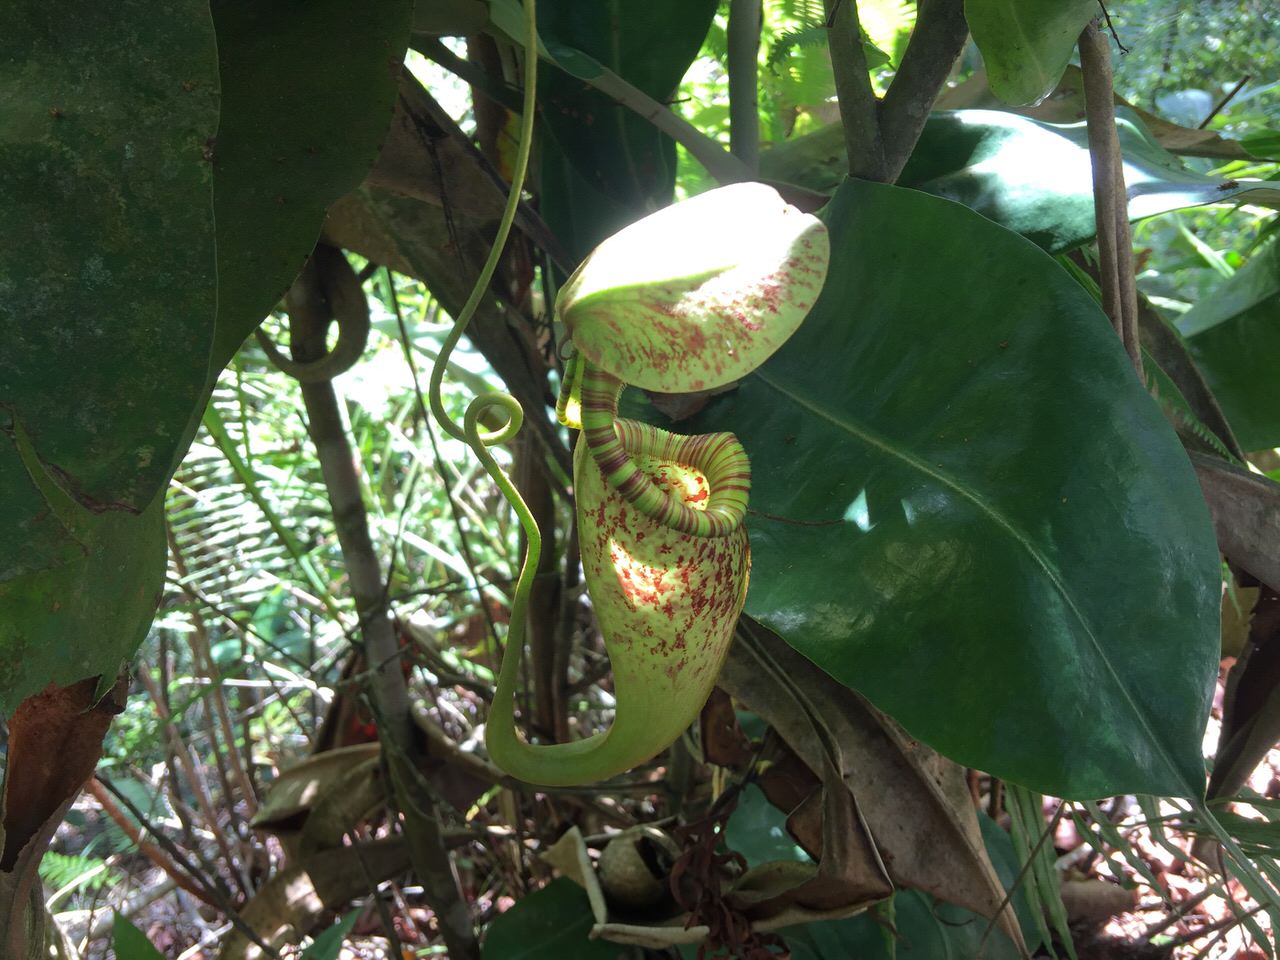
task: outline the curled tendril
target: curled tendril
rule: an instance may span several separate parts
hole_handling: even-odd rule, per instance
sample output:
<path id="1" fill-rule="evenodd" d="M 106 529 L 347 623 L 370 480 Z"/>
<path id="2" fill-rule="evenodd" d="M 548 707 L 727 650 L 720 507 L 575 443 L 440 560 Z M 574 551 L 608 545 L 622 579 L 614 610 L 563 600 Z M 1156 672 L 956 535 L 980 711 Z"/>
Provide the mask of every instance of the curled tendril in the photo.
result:
<path id="1" fill-rule="evenodd" d="M 490 752 L 495 762 L 519 776 L 535 780 L 547 765 L 541 756 L 531 758 L 535 749 L 520 741 L 514 730 L 514 697 L 530 594 L 542 547 L 541 533 L 529 508 L 488 448 L 514 439 L 523 424 L 524 412 L 517 399 L 502 392 L 478 397 L 469 402 L 461 427 L 449 416 L 441 399 L 443 378 L 450 357 L 487 290 L 514 222 L 528 166 L 535 109 L 537 63 L 536 0 L 523 0 L 526 26 L 524 84 L 521 123 L 510 191 L 490 253 L 470 294 L 443 344 L 430 374 L 429 403 L 433 416 L 448 434 L 467 443 L 519 519 L 526 536 L 527 546 L 514 592 L 506 645 L 486 729 Z M 499 409 L 507 421 L 497 430 L 481 431 L 480 416 L 490 409 Z M 503 759 L 517 754 L 524 762 Z"/>
<path id="2" fill-rule="evenodd" d="M 342 251 L 326 245 L 318 245 L 285 299 L 292 323 L 305 320 L 326 328 L 331 319 L 339 323 L 339 338 L 333 350 L 313 361 L 296 361 L 284 355 L 260 327 L 255 330 L 256 339 L 273 365 L 303 383 L 317 383 L 335 378 L 355 365 L 363 354 L 370 330 L 370 318 L 367 301 L 357 276 Z"/>

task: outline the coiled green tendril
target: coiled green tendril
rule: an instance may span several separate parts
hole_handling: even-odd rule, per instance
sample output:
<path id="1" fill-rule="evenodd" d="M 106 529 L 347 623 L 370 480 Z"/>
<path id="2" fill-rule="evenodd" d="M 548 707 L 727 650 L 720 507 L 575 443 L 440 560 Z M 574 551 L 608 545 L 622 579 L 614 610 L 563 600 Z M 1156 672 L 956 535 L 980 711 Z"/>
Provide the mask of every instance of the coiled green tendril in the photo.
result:
<path id="1" fill-rule="evenodd" d="M 534 756 L 535 748 L 519 740 L 514 727 L 514 696 L 530 595 L 542 548 L 542 535 L 529 508 L 488 448 L 512 440 L 523 426 L 524 412 L 517 399 L 502 392 L 478 397 L 470 401 L 461 427 L 446 412 L 440 391 L 450 356 L 487 291 L 514 221 L 527 171 L 533 132 L 537 70 L 536 0 L 523 0 L 526 27 L 523 101 L 518 146 L 507 200 L 490 253 L 471 293 L 457 317 L 433 365 L 429 385 L 429 403 L 435 419 L 448 434 L 467 443 L 516 514 L 528 541 L 515 589 L 506 645 L 486 729 L 488 746 L 493 760 L 513 775 L 537 782 L 547 765 L 542 756 Z M 495 409 L 505 417 L 504 426 L 491 432 L 480 429 L 481 415 Z"/>

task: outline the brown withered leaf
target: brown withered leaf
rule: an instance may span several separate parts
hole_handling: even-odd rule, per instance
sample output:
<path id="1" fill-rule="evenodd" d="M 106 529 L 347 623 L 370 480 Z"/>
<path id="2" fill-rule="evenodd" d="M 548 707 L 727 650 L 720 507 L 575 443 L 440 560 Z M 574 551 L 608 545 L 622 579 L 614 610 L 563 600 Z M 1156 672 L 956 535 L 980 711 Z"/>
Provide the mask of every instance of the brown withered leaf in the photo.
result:
<path id="1" fill-rule="evenodd" d="M 3 789 L 3 853 L 0 860 L 0 955 L 24 958 L 43 945 L 43 935 L 38 945 L 28 933 L 44 931 L 45 915 L 38 873 L 39 864 L 57 827 L 101 757 L 103 739 L 113 717 L 122 710 L 127 692 L 127 678 L 122 675 L 107 695 L 97 700 L 98 678 L 90 678 L 63 688 L 52 684 L 20 704 L 9 721 L 9 737 Z"/>
<path id="2" fill-rule="evenodd" d="M 1220 550 L 1229 560 L 1275 590 L 1280 591 L 1280 552 L 1276 551 L 1275 544 L 1280 541 L 1280 485 L 1266 477 L 1220 459 L 1191 451 L 1190 457 L 1211 515 Z"/>
<path id="3" fill-rule="evenodd" d="M 251 824 L 257 828 L 282 829 L 298 828 L 322 797 L 334 791 L 354 771 L 367 769 L 370 762 L 377 764 L 380 753 L 380 744 L 372 743 L 330 750 L 307 758 L 282 770 L 272 784 Z"/>
<path id="4" fill-rule="evenodd" d="M 700 738 L 704 759 L 709 763 L 738 770 L 750 763 L 754 753 L 751 742 L 738 724 L 731 697 L 717 686 L 712 692 L 700 714 Z"/>
<path id="5" fill-rule="evenodd" d="M 1264 585 L 1259 591 L 1252 613 L 1248 638 L 1244 651 L 1228 675 L 1224 698 L 1223 727 L 1207 794 L 1211 798 L 1232 796 L 1245 784 L 1253 771 L 1280 738 L 1280 593 Z"/>
<path id="6" fill-rule="evenodd" d="M 729 888 L 722 898 L 724 906 L 733 911 L 745 937 L 762 941 L 772 931 L 812 921 L 840 919 L 856 914 L 892 891 L 881 869 L 860 858 L 865 855 L 876 859 L 867 837 L 854 823 L 856 812 L 845 789 L 832 793 L 843 809 L 826 825 L 831 849 L 839 851 L 826 867 L 796 862 L 772 862 L 755 867 L 737 877 L 727 874 L 721 878 Z M 586 889 L 594 918 L 592 937 L 655 949 L 703 943 L 712 932 L 707 924 L 690 922 L 689 912 L 661 913 L 646 922 L 634 918 L 625 923 L 612 918 L 581 832 L 574 826 L 543 854 L 542 860 Z M 864 865 L 867 874 L 860 878 L 854 864 Z"/>
<path id="7" fill-rule="evenodd" d="M 720 685 L 773 726 L 811 769 L 823 770 L 825 747 L 805 711 L 787 693 L 788 687 L 798 688 L 825 729 L 824 738 L 839 745 L 843 758 L 844 782 L 857 799 L 857 805 L 893 884 L 919 890 L 992 919 L 1025 953 L 1021 932 L 1010 908 L 1000 909 L 1006 895 L 986 852 L 962 769 L 912 738 L 859 695 L 840 684 L 763 627 L 745 617 L 720 678 Z"/>
<path id="8" fill-rule="evenodd" d="M 804 914 L 810 919 L 852 915 L 891 895 L 894 888 L 852 792 L 846 788 L 837 758 L 824 753 L 822 787 L 803 802 L 798 810 L 809 810 L 802 818 L 812 824 L 816 810 L 820 833 L 817 867 L 810 864 L 785 865 L 781 872 L 773 863 L 748 871 L 726 899 L 753 919 L 763 920 L 785 914 L 792 916 Z M 770 872 L 770 881 L 764 881 L 765 870 Z"/>
<path id="9" fill-rule="evenodd" d="M 367 183 L 440 206 L 447 203 L 484 222 L 495 221 L 501 216 L 506 197 L 504 186 L 496 177 L 487 175 L 485 164 L 476 149 L 456 127 L 455 123 L 406 68 L 402 68 L 398 82 L 398 94 L 387 135 L 378 158 L 366 179 Z"/>
<path id="10" fill-rule="evenodd" d="M 401 69 L 398 82 L 398 95 L 388 132 L 375 165 L 366 178 L 366 184 L 451 210 L 483 225 L 498 222 L 507 200 L 509 187 L 457 124 L 406 67 Z M 533 209 L 521 202 L 514 226 L 549 253 L 562 267 L 569 268 L 560 243 Z"/>
<path id="11" fill-rule="evenodd" d="M 240 912 L 241 920 L 267 944 L 276 949 L 299 941 L 313 930 L 329 911 L 341 909 L 351 900 L 376 889 L 377 884 L 406 871 L 409 866 L 409 857 L 403 840 L 396 838 L 339 848 L 312 855 L 274 875 L 253 897 Z M 217 960 L 262 960 L 267 955 L 237 927 L 226 934 Z"/>

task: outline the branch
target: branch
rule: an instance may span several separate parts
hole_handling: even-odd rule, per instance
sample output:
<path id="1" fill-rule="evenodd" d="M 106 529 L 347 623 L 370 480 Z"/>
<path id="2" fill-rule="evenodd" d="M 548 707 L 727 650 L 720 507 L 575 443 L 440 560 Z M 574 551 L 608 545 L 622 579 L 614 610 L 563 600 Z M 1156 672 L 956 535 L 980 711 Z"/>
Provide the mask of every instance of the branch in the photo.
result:
<path id="1" fill-rule="evenodd" d="M 758 86 L 758 56 L 762 18 L 761 0 L 731 0 L 727 30 L 727 64 L 729 96 L 731 152 L 754 174 L 758 169 L 759 143 Z"/>
<path id="2" fill-rule="evenodd" d="M 888 181 L 884 147 L 877 115 L 877 99 L 871 85 L 856 8 L 856 0 L 823 0 L 827 16 L 828 39 L 851 177 L 878 182 Z"/>
<path id="3" fill-rule="evenodd" d="M 252 887 L 244 870 L 235 871 L 233 865 L 240 865 L 244 858 L 233 855 L 231 843 L 221 825 L 209 794 L 208 786 L 192 759 L 190 752 L 166 704 L 162 691 L 151 676 L 149 670 L 145 666 L 137 671 L 138 678 L 152 699 L 154 708 L 165 729 L 173 755 L 179 766 L 210 832 L 242 890 L 247 893 Z"/>
<path id="4" fill-rule="evenodd" d="M 412 789 L 417 784 L 400 775 L 413 741 L 409 701 L 398 641 L 392 621 L 379 558 L 374 548 L 353 451 L 331 380 L 300 383 L 308 420 L 308 431 L 316 447 L 352 595 L 358 609 L 364 657 L 373 674 L 369 693 L 392 774 L 391 781 L 395 804 L 404 815 L 404 828 L 414 869 L 426 889 L 428 901 L 440 921 L 440 929 L 451 956 L 461 960 L 478 958 L 479 952 L 466 903 L 459 890 L 443 838 L 435 797 Z M 305 362 L 325 353 L 325 334 L 335 306 L 367 311 L 367 302 L 339 304 L 328 292 L 336 288 L 337 276 L 348 276 L 350 268 L 341 252 L 334 257 L 312 257 L 286 297 L 294 358 Z M 319 272 L 326 265 L 337 274 L 327 277 Z M 345 325 L 349 316 L 337 317 Z"/>
<path id="5" fill-rule="evenodd" d="M 751 172 L 743 162 L 724 149 L 721 145 L 665 106 L 647 95 L 610 69 L 601 66 L 601 72 L 587 82 L 593 87 L 644 118 L 681 145 L 721 184 L 737 182 L 751 179 Z"/>
<path id="6" fill-rule="evenodd" d="M 135 845 L 141 853 L 168 877 L 173 886 L 181 888 L 217 910 L 225 904 L 219 902 L 193 880 L 161 849 L 144 838 L 141 828 L 126 816 L 99 779 L 91 778 L 85 784 L 85 791 L 93 796 L 107 815 Z"/>
<path id="7" fill-rule="evenodd" d="M 930 0 L 921 4 L 917 21 L 901 63 L 880 105 L 879 116 L 886 160 L 887 181 L 895 182 L 914 149 L 932 108 L 966 42 L 969 30 L 964 16 L 963 0 Z"/>
<path id="8" fill-rule="evenodd" d="M 1078 39 L 1086 107 L 1087 132 L 1092 166 L 1099 263 L 1099 278 L 1104 309 L 1122 340 L 1139 378 L 1143 377 L 1137 318 L 1137 295 L 1122 157 L 1115 120 L 1113 80 L 1109 39 L 1091 22 Z"/>
<path id="9" fill-rule="evenodd" d="M 359 618 L 359 631 L 367 663 L 374 671 L 371 693 L 387 722 L 390 737 L 402 746 L 409 744 L 408 698 L 400 661 L 400 649 L 388 612 L 380 561 L 372 542 L 360 480 L 335 389 L 329 379 L 300 383 L 307 417 L 308 431 L 315 445 L 350 588 Z M 337 306 L 335 292 L 355 279 L 342 253 L 322 246 L 313 255 L 284 299 L 290 318 L 291 349 L 298 364 L 309 364 L 326 355 L 325 336 Z M 350 324 L 354 314 L 367 316 L 367 305 L 358 286 L 337 311 L 340 330 Z"/>

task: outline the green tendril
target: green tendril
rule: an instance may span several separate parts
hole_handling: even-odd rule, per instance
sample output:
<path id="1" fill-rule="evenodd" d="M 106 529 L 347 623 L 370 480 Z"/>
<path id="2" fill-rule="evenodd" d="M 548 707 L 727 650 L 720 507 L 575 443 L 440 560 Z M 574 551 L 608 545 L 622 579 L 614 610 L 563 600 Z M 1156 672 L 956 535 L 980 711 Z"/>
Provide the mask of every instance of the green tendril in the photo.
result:
<path id="1" fill-rule="evenodd" d="M 514 592 L 506 644 L 487 728 L 492 744 L 500 740 L 507 748 L 490 749 L 499 765 L 503 765 L 498 754 L 534 750 L 517 739 L 514 728 L 514 698 L 530 594 L 542 547 L 542 535 L 529 507 L 488 448 L 515 438 L 523 424 L 524 412 L 518 401 L 510 394 L 500 393 L 477 397 L 469 404 L 461 427 L 446 412 L 442 399 L 442 381 L 450 358 L 489 287 L 514 221 L 528 167 L 533 133 L 537 70 L 536 0 L 523 0 L 526 26 L 524 84 L 519 141 L 508 197 L 490 253 L 434 364 L 429 383 L 429 403 L 435 419 L 448 434 L 466 442 L 516 514 L 527 538 L 527 546 Z M 506 417 L 505 425 L 487 433 L 480 428 L 480 415 L 495 408 Z"/>

